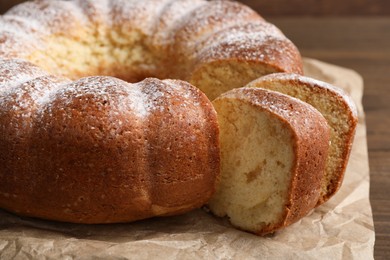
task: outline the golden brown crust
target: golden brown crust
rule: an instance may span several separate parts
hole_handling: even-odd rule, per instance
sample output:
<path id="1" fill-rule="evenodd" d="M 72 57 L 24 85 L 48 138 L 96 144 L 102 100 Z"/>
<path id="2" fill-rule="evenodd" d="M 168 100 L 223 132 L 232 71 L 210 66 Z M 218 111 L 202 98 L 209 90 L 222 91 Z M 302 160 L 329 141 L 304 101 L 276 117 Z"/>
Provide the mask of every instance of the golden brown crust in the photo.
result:
<path id="1" fill-rule="evenodd" d="M 1 137 L 0 162 L 0 207 L 25 215 L 75 222 L 94 223 L 129 221 L 159 215 L 178 214 L 203 205 L 213 192 L 219 169 L 218 129 L 215 112 L 209 101 L 202 93 L 185 83 L 178 81 L 158 81 L 152 78 L 135 85 L 109 77 L 90 77 L 79 80 L 83 76 L 103 75 L 115 76 L 131 82 L 140 80 L 146 77 L 191 79 L 191 71 L 201 63 L 211 64 L 215 61 L 232 60 L 245 64 L 271 67 L 277 71 L 292 71 L 300 73 L 302 66 L 297 49 L 279 30 L 268 24 L 251 9 L 235 2 L 194 0 L 104 1 L 61 1 L 41 0 L 27 2 L 16 7 L 0 18 L 0 72 L 0 121 Z M 222 35 L 232 30 L 244 32 L 247 36 L 231 39 L 230 44 L 238 49 L 226 59 L 225 42 L 212 40 L 216 34 Z M 257 31 L 250 47 L 239 49 L 238 43 L 249 37 L 251 24 L 258 24 L 271 30 Z M 286 55 L 281 55 L 262 44 L 280 44 Z M 274 58 L 268 55 L 270 49 L 274 51 Z M 256 49 L 264 51 L 262 56 Z M 218 53 L 211 52 L 214 47 Z"/>
<path id="2" fill-rule="evenodd" d="M 204 94 L 189 84 L 181 81 L 149 79 L 133 85 L 117 79 L 106 77 L 89 77 L 59 88 L 53 80 L 46 77 L 46 92 L 52 92 L 40 103 L 34 100 L 37 110 L 33 112 L 30 130 L 21 131 L 22 139 L 16 140 L 1 138 L 1 142 L 8 151 L 12 151 L 1 164 L 2 170 L 0 174 L 0 206 L 19 214 L 55 220 L 82 223 L 101 223 L 126 222 L 150 217 L 182 213 L 201 206 L 210 198 L 214 191 L 219 172 L 219 150 L 218 129 L 216 114 L 210 102 Z M 25 84 L 32 87 L 38 84 L 38 78 Z M 10 132 L 14 126 L 8 125 Z M 48 91 L 47 86 L 53 86 Z"/>

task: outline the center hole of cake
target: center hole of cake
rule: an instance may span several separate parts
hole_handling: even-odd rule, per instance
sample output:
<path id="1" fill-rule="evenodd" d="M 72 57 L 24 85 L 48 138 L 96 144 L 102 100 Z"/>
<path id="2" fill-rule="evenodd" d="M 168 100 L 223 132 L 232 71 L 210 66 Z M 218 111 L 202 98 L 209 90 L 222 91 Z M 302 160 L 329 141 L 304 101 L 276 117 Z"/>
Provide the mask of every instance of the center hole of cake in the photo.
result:
<path id="1" fill-rule="evenodd" d="M 103 36 L 97 36 L 93 34 L 87 34 L 80 38 L 72 38 L 68 36 L 53 36 L 45 40 L 44 46 L 27 57 L 28 60 L 53 74 L 63 76 L 73 80 L 89 76 L 112 76 L 133 83 L 141 81 L 148 77 L 163 78 L 167 76 L 162 74 L 164 65 L 160 55 L 158 55 L 158 50 L 146 45 L 142 35 L 135 33 L 131 35 L 121 35 L 113 31 L 108 34 Z"/>

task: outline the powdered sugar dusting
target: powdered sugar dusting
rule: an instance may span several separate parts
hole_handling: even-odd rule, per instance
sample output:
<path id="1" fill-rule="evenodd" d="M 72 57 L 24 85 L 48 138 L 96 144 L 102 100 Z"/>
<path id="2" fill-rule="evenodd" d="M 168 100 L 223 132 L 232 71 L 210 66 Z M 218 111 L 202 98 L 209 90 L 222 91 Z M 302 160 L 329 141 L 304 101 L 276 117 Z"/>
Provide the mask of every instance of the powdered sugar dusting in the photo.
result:
<path id="1" fill-rule="evenodd" d="M 4 31 L 0 31 L 0 56 L 4 58 L 9 58 L 22 57 L 26 55 L 39 45 L 37 45 L 38 41 L 34 41 L 34 39 L 28 37 L 28 34 L 16 34 L 13 32 Z"/>
<path id="2" fill-rule="evenodd" d="M 40 0 L 42 1 L 27 2 L 21 5 L 19 5 L 7 12 L 5 16 L 13 15 L 14 16 L 18 16 L 28 21 L 32 21 L 39 25 L 46 30 L 39 30 L 42 32 L 46 32 L 49 34 L 53 34 L 62 32 L 69 28 L 77 28 L 76 25 L 81 23 L 85 24 L 87 20 L 83 13 L 76 9 L 72 3 L 67 1 L 60 1 Z"/>
<path id="3" fill-rule="evenodd" d="M 48 97 L 53 90 L 59 87 L 62 81 L 52 76 L 43 76 L 34 78 L 19 85 L 9 90 L 9 91 L 6 95 L 0 96 L 0 106 L 8 115 L 12 115 L 9 120 L 8 127 L 12 128 L 16 135 L 27 135 L 32 128 L 37 114 L 45 103 L 49 101 Z"/>
<path id="4" fill-rule="evenodd" d="M 213 35 L 219 31 L 237 24 L 246 24 L 250 22 L 261 21 L 263 20 L 258 14 L 251 9 L 239 3 L 228 1 L 211 1 L 206 4 L 201 6 L 190 13 L 185 18 L 179 25 L 175 33 L 178 43 L 186 44 L 190 43 L 194 43 Z"/>
<path id="5" fill-rule="evenodd" d="M 14 88 L 18 87 L 21 84 L 37 77 L 47 75 L 46 72 L 28 62 L 22 60 L 14 59 L 0 59 L 0 97 L 6 95 Z"/>
<path id="6" fill-rule="evenodd" d="M 72 104 L 77 100 L 83 101 L 78 109 L 83 110 L 88 110 L 88 106 L 93 103 L 95 108 L 101 111 L 107 109 L 109 106 L 109 113 L 130 113 L 140 118 L 146 118 L 154 109 L 153 101 L 157 98 L 162 95 L 161 92 L 155 91 L 149 93 L 145 93 L 142 88 L 142 82 L 135 84 L 131 84 L 121 80 L 111 77 L 86 77 L 60 88 L 50 95 L 52 100 L 47 103 L 51 103 L 58 98 L 65 106 Z M 149 84 L 149 88 L 153 88 L 153 84 Z"/>
<path id="7" fill-rule="evenodd" d="M 29 21 L 22 17 L 10 14 L 6 14 L 8 15 L 1 16 L 0 19 L 0 24 L 1 32 L 8 32 L 13 33 L 17 35 L 25 34 L 27 33 L 29 37 L 35 37 L 37 33 L 44 33 L 45 30 L 43 26 L 39 24 L 36 20 Z"/>
<path id="8" fill-rule="evenodd" d="M 109 1 L 111 0 L 98 0 L 100 1 L 92 0 L 75 0 L 74 3 L 75 6 L 81 8 L 82 12 L 87 15 L 86 16 L 86 17 L 96 24 L 101 23 L 106 23 L 110 22 L 107 16 L 107 14 L 109 10 L 108 5 L 109 7 Z"/>
<path id="9" fill-rule="evenodd" d="M 172 0 L 151 0 L 147 3 L 136 0 L 56 1 L 42 0 L 33 2 L 28 2 L 14 8 L 0 19 L 0 41 L 4 42 L 1 46 L 0 55 L 21 57 L 27 46 L 37 49 L 43 50 L 45 43 L 40 41 L 46 36 L 64 32 L 82 37 L 74 28 L 80 28 L 82 32 L 84 27 L 98 26 L 97 22 L 101 21 L 122 31 L 117 35 L 109 35 L 126 38 L 131 31 L 139 31 L 149 37 L 141 45 L 146 49 L 150 48 L 146 44 L 156 44 L 166 41 L 173 46 L 185 45 L 192 46 L 188 51 L 201 59 L 243 57 L 248 60 L 253 59 L 259 60 L 272 59 L 272 52 L 277 52 L 274 47 L 262 47 L 264 43 L 271 39 L 285 39 L 282 33 L 275 27 L 267 23 L 251 9 L 240 4 L 228 1 L 214 1 L 210 2 L 202 0 L 191 1 L 187 0 L 180 1 Z M 48 91 L 42 100 L 32 92 L 30 97 L 37 104 L 50 108 L 50 103 L 58 98 L 69 104 L 74 99 L 82 98 L 86 99 L 93 98 L 99 103 L 112 100 L 113 110 L 122 111 L 131 111 L 141 118 L 145 118 L 156 109 L 160 110 L 164 109 L 162 103 L 166 102 L 169 89 L 177 88 L 176 84 L 169 82 L 162 83 L 155 80 L 149 80 L 133 85 L 120 80 L 108 77 L 89 77 Z M 22 84 L 35 78 L 47 76 L 47 73 L 34 66 L 22 64 L 24 62 L 15 60 L 0 67 L 0 93 L 9 94 L 17 94 L 17 89 Z M 189 105 L 192 98 L 188 92 L 183 91 L 182 105 Z M 161 54 L 170 57 L 179 52 L 172 48 L 173 53 L 165 53 Z M 97 32 L 96 27 L 86 32 Z M 168 92 L 161 91 L 163 87 L 168 88 Z M 187 43 L 187 39 L 191 39 L 192 44 Z M 31 33 L 35 38 L 29 38 Z M 181 49 L 183 55 L 187 53 Z M 188 57 L 179 57 L 178 60 Z M 19 95 L 23 92 L 21 87 Z M 149 86 L 146 90 L 145 83 Z M 25 105 L 21 104 L 23 110 Z M 87 106 L 88 102 L 82 105 Z"/>
<path id="10" fill-rule="evenodd" d="M 211 38 L 202 43 L 197 46 L 199 53 L 196 53 L 203 59 L 213 59 L 220 58 L 225 59 L 231 57 L 241 57 L 247 60 L 264 60 L 265 58 L 272 59 L 272 53 L 279 50 L 277 49 L 281 47 L 268 44 L 274 40 L 282 41 L 287 41 L 287 40 L 280 30 L 271 24 L 264 22 L 245 24 L 244 26 L 236 26 L 228 28 L 218 33 Z"/>
<path id="11" fill-rule="evenodd" d="M 110 2 L 110 15 L 112 22 L 112 26 L 121 28 L 123 33 L 128 34 L 127 30 L 128 31 L 136 31 L 144 33 L 145 35 L 152 36 L 153 28 L 154 23 L 159 14 L 161 10 L 170 0 L 149 0 L 147 5 L 143 1 L 135 0 L 117 0 Z"/>
<path id="12" fill-rule="evenodd" d="M 180 98 L 180 106 L 186 109 L 189 108 L 198 107 L 200 106 L 199 99 L 200 94 L 200 90 L 194 87 L 188 83 L 183 81 L 177 80 L 164 80 L 164 82 L 168 85 L 172 92 L 179 96 Z"/>
<path id="13" fill-rule="evenodd" d="M 207 3 L 203 0 L 184 0 L 180 1 L 174 0 L 170 2 L 162 8 L 154 26 L 152 30 L 153 40 L 153 44 L 158 45 L 166 45 L 171 43 L 176 33 L 175 28 L 182 26 L 182 20 L 189 16 L 187 15 L 201 6 Z"/>
<path id="14" fill-rule="evenodd" d="M 39 49 L 43 49 L 47 43 L 44 39 L 48 36 L 65 32 L 70 36 L 73 32 L 77 36 L 78 32 L 74 29 L 85 27 L 87 20 L 83 13 L 74 6 L 73 2 L 61 1 L 55 1 L 41 0 L 43 1 L 26 2 L 11 9 L 4 15 L 0 17 L 0 55 L 4 57 L 15 57 L 24 58 L 33 51 Z"/>

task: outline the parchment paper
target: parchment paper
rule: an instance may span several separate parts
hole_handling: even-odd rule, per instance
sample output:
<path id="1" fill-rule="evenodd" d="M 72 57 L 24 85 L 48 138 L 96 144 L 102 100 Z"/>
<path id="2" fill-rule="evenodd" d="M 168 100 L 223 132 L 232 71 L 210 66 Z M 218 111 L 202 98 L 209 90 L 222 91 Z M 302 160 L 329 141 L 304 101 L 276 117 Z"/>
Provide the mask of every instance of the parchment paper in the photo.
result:
<path id="1" fill-rule="evenodd" d="M 0 210 L 0 259 L 295 259 L 373 259 L 373 247 L 375 238 L 371 208 L 369 200 L 369 174 L 364 113 L 361 103 L 363 88 L 362 78 L 354 71 L 310 59 L 305 59 L 305 71 L 306 75 L 334 84 L 349 92 L 357 104 L 359 112 L 359 123 L 349 163 L 342 188 L 333 198 L 297 223 L 268 237 L 260 237 L 234 229 L 224 220 L 215 218 L 202 210 L 197 210 L 181 216 L 165 218 L 158 218 L 127 224 L 103 225 L 81 225 L 61 223 L 19 217 Z"/>

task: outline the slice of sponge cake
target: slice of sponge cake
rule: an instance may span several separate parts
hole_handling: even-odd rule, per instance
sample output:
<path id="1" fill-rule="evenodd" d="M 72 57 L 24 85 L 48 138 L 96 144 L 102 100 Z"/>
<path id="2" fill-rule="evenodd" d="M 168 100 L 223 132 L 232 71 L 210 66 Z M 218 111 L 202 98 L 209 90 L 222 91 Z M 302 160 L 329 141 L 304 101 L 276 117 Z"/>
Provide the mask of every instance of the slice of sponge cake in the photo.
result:
<path id="1" fill-rule="evenodd" d="M 331 131 L 331 144 L 327 161 L 325 173 L 325 177 L 322 182 L 321 190 L 322 188 L 321 196 L 317 205 L 321 205 L 336 193 L 341 186 L 349 157 L 352 145 L 357 122 L 357 113 L 356 108 L 353 102 L 347 94 L 343 90 L 329 84 L 310 78 L 294 74 L 278 73 L 262 77 L 248 84 L 247 87 L 254 87 L 277 91 L 297 98 L 308 103 L 314 107 L 324 116 L 327 121 Z"/>
<path id="2" fill-rule="evenodd" d="M 217 111 L 220 128 L 221 154 L 221 180 L 216 193 L 212 198 L 208 205 L 211 211 L 218 216 L 227 216 L 233 225 L 243 230 L 262 235 L 269 233 L 295 222 L 310 212 L 317 203 L 320 196 L 321 186 L 329 144 L 329 129 L 326 121 L 320 113 L 310 105 L 299 100 L 283 94 L 258 88 L 242 88 L 232 90 L 218 97 L 213 103 Z"/>

